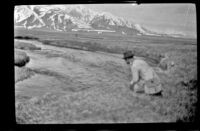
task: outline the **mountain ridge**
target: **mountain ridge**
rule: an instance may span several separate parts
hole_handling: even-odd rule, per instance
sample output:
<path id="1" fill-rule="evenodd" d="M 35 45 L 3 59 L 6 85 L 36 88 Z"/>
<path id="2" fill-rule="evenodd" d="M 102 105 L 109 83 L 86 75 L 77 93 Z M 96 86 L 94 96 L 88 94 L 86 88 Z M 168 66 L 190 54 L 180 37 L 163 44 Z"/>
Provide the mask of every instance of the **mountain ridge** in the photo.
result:
<path id="1" fill-rule="evenodd" d="M 14 16 L 14 25 L 16 26 L 23 27 L 28 29 L 37 28 L 46 28 L 51 30 L 62 31 L 87 30 L 85 31 L 92 30 L 106 30 L 102 32 L 110 32 L 110 30 L 116 32 L 118 32 L 124 35 L 147 35 L 162 36 L 166 36 L 166 34 L 163 34 L 151 31 L 145 28 L 140 25 L 133 22 L 134 21 L 127 20 L 121 17 L 114 16 L 113 14 L 106 12 L 97 12 L 90 9 L 88 9 L 81 5 L 27 5 L 29 6 L 24 5 L 22 6 L 17 6 L 15 7 Z"/>

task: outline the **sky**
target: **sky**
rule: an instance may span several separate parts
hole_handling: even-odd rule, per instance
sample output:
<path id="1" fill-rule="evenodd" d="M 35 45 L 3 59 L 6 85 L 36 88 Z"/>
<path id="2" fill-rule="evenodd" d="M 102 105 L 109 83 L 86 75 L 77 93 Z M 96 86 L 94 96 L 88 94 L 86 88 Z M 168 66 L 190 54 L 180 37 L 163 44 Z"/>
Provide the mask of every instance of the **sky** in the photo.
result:
<path id="1" fill-rule="evenodd" d="M 102 12 L 109 12 L 116 16 L 122 17 L 134 21 L 134 23 L 139 24 L 145 27 L 154 31 L 162 32 L 175 33 L 182 33 L 186 35 L 188 37 L 195 37 L 195 39 L 197 34 L 196 31 L 196 8 L 194 4 L 141 4 L 139 5 L 131 4 L 84 4 L 84 6 L 89 8 L 95 11 Z"/>

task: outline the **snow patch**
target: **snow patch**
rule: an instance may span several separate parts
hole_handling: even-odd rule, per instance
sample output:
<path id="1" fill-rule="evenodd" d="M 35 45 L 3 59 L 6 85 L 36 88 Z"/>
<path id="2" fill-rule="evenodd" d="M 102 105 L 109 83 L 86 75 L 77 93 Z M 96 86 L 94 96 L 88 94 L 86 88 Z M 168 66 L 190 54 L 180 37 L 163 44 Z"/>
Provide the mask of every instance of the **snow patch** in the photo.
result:
<path id="1" fill-rule="evenodd" d="M 41 28 L 43 26 L 41 25 L 34 25 L 32 26 L 28 26 L 27 29 L 37 28 Z"/>
<path id="2" fill-rule="evenodd" d="M 23 6 L 18 6 L 20 7 L 15 7 L 14 16 L 14 18 L 16 22 L 20 22 L 26 19 L 32 15 L 32 11 L 31 13 L 30 9 L 27 8 L 29 7 Z"/>
<path id="3" fill-rule="evenodd" d="M 64 14 L 59 14 L 58 17 L 58 22 L 61 23 L 62 23 L 61 15 L 62 17 L 63 15 Z"/>

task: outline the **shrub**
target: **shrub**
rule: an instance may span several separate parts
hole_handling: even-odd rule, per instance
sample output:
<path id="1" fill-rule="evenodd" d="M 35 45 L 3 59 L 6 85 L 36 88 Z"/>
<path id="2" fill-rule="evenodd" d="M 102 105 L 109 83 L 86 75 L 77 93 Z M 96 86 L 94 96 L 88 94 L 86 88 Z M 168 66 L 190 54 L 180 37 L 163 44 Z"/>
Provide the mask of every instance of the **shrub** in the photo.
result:
<path id="1" fill-rule="evenodd" d="M 14 45 L 14 47 L 18 49 L 29 50 L 41 50 L 41 48 L 36 46 L 35 45 L 30 43 L 20 42 L 16 41 Z"/>
<path id="2" fill-rule="evenodd" d="M 17 39 L 21 39 L 32 40 L 39 40 L 39 38 L 31 36 L 16 36 L 13 38 Z"/>
<path id="3" fill-rule="evenodd" d="M 15 59 L 14 63 L 15 65 L 20 67 L 25 66 L 25 64 L 29 62 L 30 60 L 29 55 L 28 57 L 26 53 L 21 51 L 15 50 L 15 52 L 14 56 L 15 54 L 14 59 Z"/>

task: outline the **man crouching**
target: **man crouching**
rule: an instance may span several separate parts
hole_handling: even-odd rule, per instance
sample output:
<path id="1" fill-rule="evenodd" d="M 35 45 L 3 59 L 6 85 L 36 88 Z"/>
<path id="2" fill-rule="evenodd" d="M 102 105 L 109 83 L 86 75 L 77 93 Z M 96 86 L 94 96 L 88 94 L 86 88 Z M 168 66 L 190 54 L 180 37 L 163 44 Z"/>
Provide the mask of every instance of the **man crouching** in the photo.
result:
<path id="1" fill-rule="evenodd" d="M 130 83 L 130 87 L 134 92 L 139 93 L 145 92 L 146 94 L 153 95 L 162 95 L 162 88 L 160 80 L 156 73 L 144 60 L 140 59 L 138 59 L 134 58 L 134 55 L 132 51 L 128 51 L 124 53 L 124 59 L 128 65 L 130 65 L 132 76 L 132 81 Z"/>

